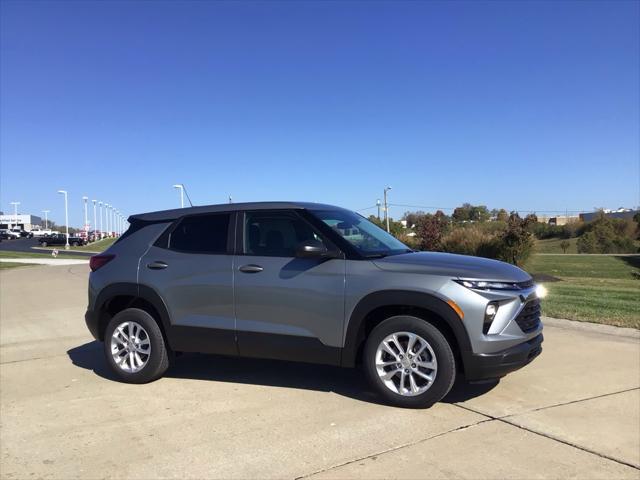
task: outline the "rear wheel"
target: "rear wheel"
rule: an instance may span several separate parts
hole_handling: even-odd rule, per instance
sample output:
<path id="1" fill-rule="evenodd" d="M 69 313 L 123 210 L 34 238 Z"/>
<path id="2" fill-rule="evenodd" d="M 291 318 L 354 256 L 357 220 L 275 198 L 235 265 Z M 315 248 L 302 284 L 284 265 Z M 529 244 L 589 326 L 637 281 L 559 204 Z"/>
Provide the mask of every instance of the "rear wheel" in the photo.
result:
<path id="1" fill-rule="evenodd" d="M 161 377 L 169 367 L 169 353 L 162 332 L 154 318 L 144 310 L 133 308 L 129 308 L 118 313 L 110 321 L 106 328 L 104 342 L 104 349 L 108 364 L 117 376 L 128 383 L 145 383 L 153 381 Z"/>
<path id="2" fill-rule="evenodd" d="M 44 247 L 48 246 L 47 245 L 47 243 L 48 242 L 45 241 L 41 242 L 41 246 Z"/>
<path id="3" fill-rule="evenodd" d="M 436 327 L 424 320 L 413 316 L 396 316 L 383 321 L 372 331 L 367 340 L 364 352 L 364 366 L 369 380 L 378 393 L 389 403 L 400 407 L 413 408 L 422 408 L 429 407 L 443 398 L 450 390 L 455 380 L 456 369 L 454 356 L 451 347 L 445 337 Z"/>
<path id="4" fill-rule="evenodd" d="M 79 245 L 78 242 L 74 242 L 73 241 L 72 246 L 77 247 Z"/>

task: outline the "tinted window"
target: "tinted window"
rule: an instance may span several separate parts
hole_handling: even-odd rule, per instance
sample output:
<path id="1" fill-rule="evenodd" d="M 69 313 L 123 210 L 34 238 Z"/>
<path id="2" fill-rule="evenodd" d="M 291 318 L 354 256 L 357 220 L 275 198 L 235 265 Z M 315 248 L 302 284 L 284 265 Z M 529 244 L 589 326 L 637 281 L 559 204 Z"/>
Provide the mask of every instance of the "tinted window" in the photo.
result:
<path id="1" fill-rule="evenodd" d="M 248 212 L 245 216 L 244 241 L 244 253 L 250 255 L 289 257 L 294 257 L 298 245 L 302 242 L 311 239 L 322 242 L 321 238 L 308 223 L 293 212 Z"/>
<path id="2" fill-rule="evenodd" d="M 169 245 L 171 249 L 187 252 L 196 253 L 205 253 L 222 254 L 227 253 L 227 241 L 228 237 L 230 214 L 217 214 L 213 215 L 201 215 L 183 218 L 170 235 Z"/>

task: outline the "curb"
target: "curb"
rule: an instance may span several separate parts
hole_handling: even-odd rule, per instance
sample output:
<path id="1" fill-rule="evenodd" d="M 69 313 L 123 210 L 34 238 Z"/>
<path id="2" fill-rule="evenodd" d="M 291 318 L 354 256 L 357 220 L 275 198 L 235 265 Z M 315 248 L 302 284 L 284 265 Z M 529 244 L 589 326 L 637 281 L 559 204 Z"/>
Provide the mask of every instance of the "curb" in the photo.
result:
<path id="1" fill-rule="evenodd" d="M 587 322 L 553 318 L 542 316 L 542 324 L 569 330 L 576 330 L 608 335 L 638 339 L 640 340 L 640 330 L 626 327 L 619 327 L 608 325 Z"/>

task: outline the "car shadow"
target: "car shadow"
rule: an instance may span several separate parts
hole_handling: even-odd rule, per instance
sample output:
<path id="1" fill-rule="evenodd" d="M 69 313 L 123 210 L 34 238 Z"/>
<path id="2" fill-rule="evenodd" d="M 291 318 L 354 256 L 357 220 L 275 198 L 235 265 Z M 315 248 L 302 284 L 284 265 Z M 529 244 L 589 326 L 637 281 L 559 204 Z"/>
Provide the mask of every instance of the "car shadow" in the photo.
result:
<path id="1" fill-rule="evenodd" d="M 383 400 L 371 389 L 365 379 L 361 369 L 344 368 L 296 362 L 186 353 L 178 356 L 169 370 L 165 373 L 165 377 L 209 381 L 236 383 L 311 390 L 334 393 L 368 403 L 384 404 Z M 75 366 L 92 371 L 100 377 L 113 381 L 121 381 L 110 369 L 105 360 L 102 344 L 96 340 L 73 348 L 67 351 L 68 357 Z M 457 381 L 451 391 L 442 401 L 446 403 L 454 403 L 464 401 L 487 392 L 497 385 L 497 382 L 491 384 L 471 385 L 463 381 Z"/>

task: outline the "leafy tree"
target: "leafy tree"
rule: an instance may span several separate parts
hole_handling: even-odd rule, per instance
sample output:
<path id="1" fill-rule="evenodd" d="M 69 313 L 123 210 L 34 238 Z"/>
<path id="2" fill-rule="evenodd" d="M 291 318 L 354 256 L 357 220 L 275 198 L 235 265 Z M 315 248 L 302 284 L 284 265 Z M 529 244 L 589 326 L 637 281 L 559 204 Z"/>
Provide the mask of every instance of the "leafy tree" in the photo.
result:
<path id="1" fill-rule="evenodd" d="M 570 242 L 567 240 L 565 239 L 560 242 L 560 246 L 564 254 L 565 252 L 565 255 L 567 250 L 570 246 Z"/>
<path id="2" fill-rule="evenodd" d="M 457 222 L 464 222 L 469 221 L 478 222 L 482 222 L 486 221 L 490 219 L 491 215 L 487 207 L 483 205 L 475 206 L 465 202 L 462 206 L 456 208 L 452 214 L 452 218 Z"/>
<path id="3" fill-rule="evenodd" d="M 523 265 L 532 253 L 534 248 L 534 243 L 533 236 L 529 231 L 532 218 L 522 220 L 516 212 L 512 212 L 509 218 L 506 230 L 497 238 L 497 258 L 519 266 Z"/>
<path id="4" fill-rule="evenodd" d="M 634 253 L 636 248 L 633 242 L 636 235 L 635 229 L 633 224 L 624 220 L 607 218 L 604 214 L 600 214 L 598 218 L 585 225 L 585 233 L 577 240 L 577 248 L 579 253 Z"/>
<path id="5" fill-rule="evenodd" d="M 410 228 L 417 224 L 421 217 L 423 217 L 427 214 L 423 211 L 418 211 L 414 212 L 406 212 L 403 216 L 403 221 L 404 219 L 407 223 L 407 227 Z"/>
<path id="6" fill-rule="evenodd" d="M 442 237 L 446 230 L 448 225 L 448 219 L 444 213 L 439 211 L 434 215 L 430 214 L 426 214 L 419 218 L 416 227 L 416 234 L 418 238 L 418 245 L 421 250 L 437 250 L 440 248 L 440 244 Z"/>
<path id="7" fill-rule="evenodd" d="M 495 216 L 496 216 L 496 221 L 507 222 L 509 217 L 508 212 L 504 209 L 500 209 Z"/>

